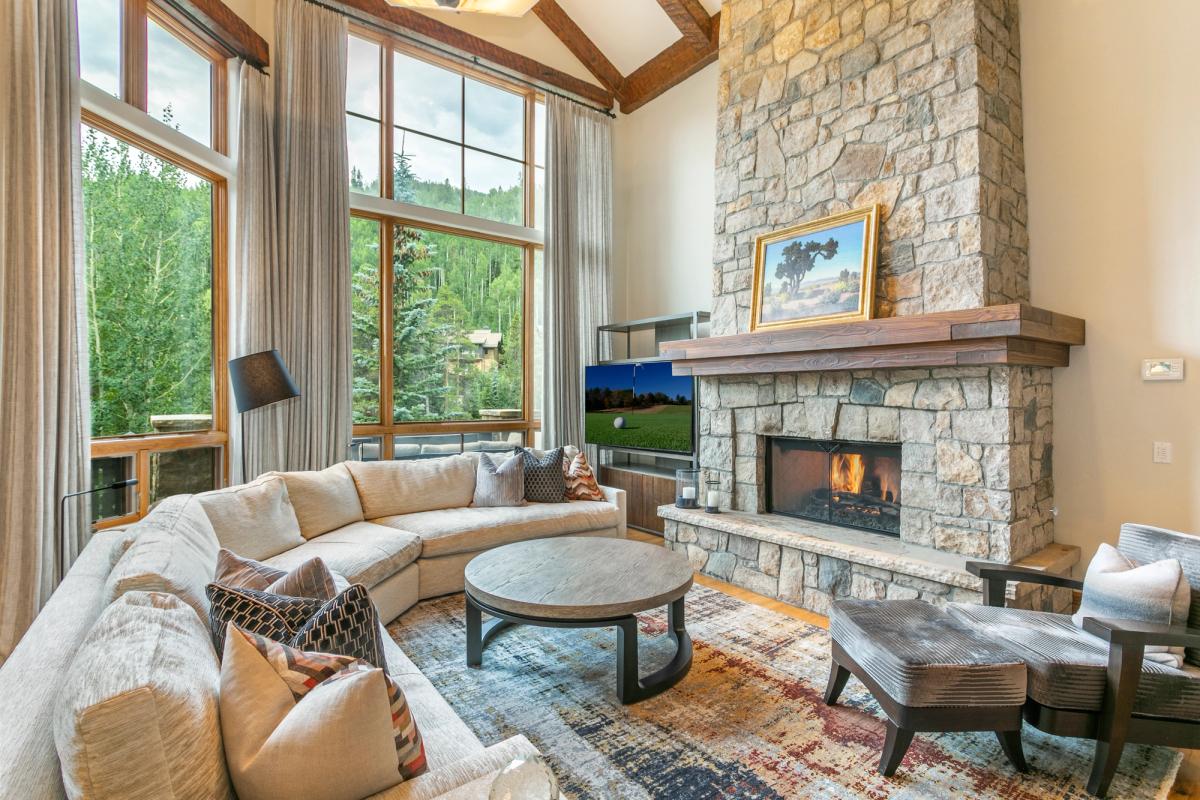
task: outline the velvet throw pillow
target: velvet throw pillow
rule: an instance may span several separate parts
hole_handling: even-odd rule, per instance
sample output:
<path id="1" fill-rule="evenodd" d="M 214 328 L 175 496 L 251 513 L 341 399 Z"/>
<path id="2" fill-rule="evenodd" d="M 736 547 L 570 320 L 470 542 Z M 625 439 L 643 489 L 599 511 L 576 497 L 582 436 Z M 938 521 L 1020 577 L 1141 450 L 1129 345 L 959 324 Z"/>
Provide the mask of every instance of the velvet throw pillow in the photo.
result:
<path id="1" fill-rule="evenodd" d="M 402 691 L 385 671 L 348 656 L 300 650 L 242 630 L 231 624 L 228 628 L 220 678 L 220 728 L 230 775 L 240 800 L 262 800 L 285 797 L 319 797 L 334 800 L 361 800 L 426 772 L 427 763 L 421 734 Z"/>
<path id="2" fill-rule="evenodd" d="M 574 501 L 604 501 L 605 497 L 584 454 L 580 452 L 571 460 L 564 458 L 562 462 L 567 499 Z"/>
<path id="3" fill-rule="evenodd" d="M 1166 559 L 1139 566 L 1115 548 L 1105 543 L 1101 545 L 1089 565 L 1085 576 L 1080 608 L 1072 618 L 1076 625 L 1082 627 L 1083 619 L 1088 617 L 1133 620 L 1158 624 L 1186 624 L 1191 600 L 1191 588 L 1177 559 Z M 1145 659 L 1179 668 L 1184 656 L 1183 648 L 1160 646 L 1146 646 Z"/>
<path id="4" fill-rule="evenodd" d="M 210 605 L 210 627 L 217 653 L 224 652 L 226 630 L 230 622 L 247 631 L 297 648 L 350 656 L 384 669 L 386 665 L 377 611 L 365 588 L 360 584 L 355 584 L 328 601 L 272 594 L 251 589 L 238 589 L 214 583 L 206 587 Z"/>
<path id="5" fill-rule="evenodd" d="M 312 558 L 302 563 L 289 572 L 275 568 L 261 562 L 239 556 L 228 549 L 223 548 L 219 551 L 216 572 L 212 582 L 231 588 L 246 588 L 273 594 L 322 600 L 331 600 L 337 593 L 335 578 L 322 559 Z"/>
<path id="6" fill-rule="evenodd" d="M 566 502 L 566 486 L 562 466 L 564 448 L 560 447 L 546 453 L 540 458 L 528 449 L 522 451 L 524 467 L 524 493 L 525 499 L 532 502 L 549 503 L 559 503 Z"/>
<path id="7" fill-rule="evenodd" d="M 477 507 L 507 507 L 523 505 L 525 492 L 524 479 L 524 462 L 522 454 L 513 454 L 497 465 L 487 453 L 480 453 L 476 477 L 476 484 L 473 505 Z"/>

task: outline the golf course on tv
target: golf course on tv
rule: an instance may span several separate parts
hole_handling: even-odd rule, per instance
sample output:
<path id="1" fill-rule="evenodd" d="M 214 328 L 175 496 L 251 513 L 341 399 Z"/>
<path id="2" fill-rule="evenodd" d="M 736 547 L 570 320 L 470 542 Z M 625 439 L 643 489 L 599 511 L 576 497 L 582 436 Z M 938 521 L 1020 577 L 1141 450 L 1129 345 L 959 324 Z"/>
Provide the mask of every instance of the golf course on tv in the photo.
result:
<path id="1" fill-rule="evenodd" d="M 690 404 L 665 404 L 636 409 L 618 409 L 587 412 L 585 418 L 586 429 L 585 438 L 588 443 L 608 446 L 670 451 L 687 453 L 692 451 L 692 408 Z M 624 428 L 615 427 L 614 422 L 619 416 L 624 419 Z"/>

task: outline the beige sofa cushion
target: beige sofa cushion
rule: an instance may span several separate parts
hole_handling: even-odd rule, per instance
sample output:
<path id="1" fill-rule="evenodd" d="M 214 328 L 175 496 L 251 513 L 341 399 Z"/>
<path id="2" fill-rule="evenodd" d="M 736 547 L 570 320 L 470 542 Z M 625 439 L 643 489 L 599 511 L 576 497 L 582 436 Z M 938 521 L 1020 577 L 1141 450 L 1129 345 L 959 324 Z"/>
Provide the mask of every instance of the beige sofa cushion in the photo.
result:
<path id="1" fill-rule="evenodd" d="M 277 474 L 263 475 L 249 483 L 211 491 L 196 495 L 209 518 L 220 544 L 237 554 L 251 559 L 262 560 L 304 543 L 297 517 L 290 500 L 285 480 Z"/>
<path id="2" fill-rule="evenodd" d="M 457 455 L 452 457 L 407 461 L 345 462 L 356 483 L 365 518 L 371 520 L 380 517 L 464 506 L 471 504 L 475 486 L 475 463 L 467 456 Z"/>
<path id="3" fill-rule="evenodd" d="M 306 539 L 310 539 L 346 525 L 363 520 L 364 515 L 354 480 L 343 462 L 319 471 L 273 472 L 267 474 L 282 477 L 286 484 L 288 495 L 297 518 L 301 534 Z"/>
<path id="4" fill-rule="evenodd" d="M 268 660 L 243 635 L 228 634 L 220 674 L 220 724 L 231 775 L 240 800 L 314 797 L 329 800 L 357 800 L 401 782 L 389 695 L 382 670 L 369 670 L 322 682 L 297 701 L 292 690 Z"/>
<path id="5" fill-rule="evenodd" d="M 310 540 L 290 550 L 265 560 L 267 565 L 283 570 L 292 570 L 308 559 L 320 557 L 332 571 L 346 577 L 352 583 L 361 583 L 369 589 L 398 572 L 418 557 L 422 547 L 420 538 L 413 533 L 367 522 L 357 522 Z"/>
<path id="6" fill-rule="evenodd" d="M 214 574 L 220 545 L 208 518 L 195 496 L 177 495 L 165 499 L 145 518 L 129 528 L 129 533 L 135 537 L 108 577 L 104 589 L 105 603 L 110 603 L 131 591 L 163 592 L 177 596 L 195 610 L 202 620 L 207 619 L 209 605 L 204 589 Z"/>
<path id="7" fill-rule="evenodd" d="M 470 507 L 392 516 L 374 520 L 379 524 L 414 533 L 422 538 L 421 555 L 423 559 L 458 553 L 479 551 L 518 541 L 616 527 L 620 521 L 619 510 L 609 502 L 577 501 L 566 503 L 533 503 L 518 507 Z"/>
<path id="8" fill-rule="evenodd" d="M 55 740 L 68 796 L 91 800 L 185 800 L 191 798 L 232 798 L 218 721 L 219 666 L 205 625 L 180 599 L 168 594 L 135 592 L 124 595 L 104 611 L 74 657 L 62 687 L 54 721 Z"/>
<path id="9" fill-rule="evenodd" d="M 484 749 L 479 750 L 443 768 L 434 770 L 365 799 L 370 800 L 480 800 L 488 796 L 491 783 L 501 770 L 516 759 L 538 754 L 537 749 L 523 736 L 515 736 Z"/>

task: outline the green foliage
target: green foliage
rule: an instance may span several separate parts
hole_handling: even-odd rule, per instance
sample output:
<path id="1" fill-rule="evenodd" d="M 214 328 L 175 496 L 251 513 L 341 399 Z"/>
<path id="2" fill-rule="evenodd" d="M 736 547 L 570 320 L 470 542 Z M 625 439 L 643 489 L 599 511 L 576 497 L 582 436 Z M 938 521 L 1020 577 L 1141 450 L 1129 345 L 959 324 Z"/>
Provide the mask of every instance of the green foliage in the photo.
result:
<path id="1" fill-rule="evenodd" d="M 84 227 L 92 403 L 92 434 L 97 437 L 149 432 L 151 414 L 212 414 L 212 185 L 104 133 L 85 128 L 82 152 Z"/>

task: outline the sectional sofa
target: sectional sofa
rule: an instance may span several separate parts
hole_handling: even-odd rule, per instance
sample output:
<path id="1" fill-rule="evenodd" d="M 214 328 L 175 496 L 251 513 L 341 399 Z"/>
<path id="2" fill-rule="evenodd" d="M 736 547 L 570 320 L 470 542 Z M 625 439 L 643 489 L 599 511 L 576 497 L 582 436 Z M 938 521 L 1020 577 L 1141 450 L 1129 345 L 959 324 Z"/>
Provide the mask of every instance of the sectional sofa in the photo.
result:
<path id="1" fill-rule="evenodd" d="M 195 685 L 189 701 L 171 706 L 160 695 L 172 676 L 154 678 L 155 658 L 173 645 L 162 637 L 191 635 L 191 641 L 207 641 L 207 600 L 203 589 L 213 576 L 220 547 L 285 568 L 319 555 L 341 579 L 366 584 L 386 624 L 420 599 L 461 590 L 463 568 L 474 554 L 507 542 L 565 534 L 615 536 L 625 535 L 625 493 L 605 488 L 606 501 L 538 504 L 496 509 L 472 508 L 475 462 L 469 454 L 414 462 L 343 463 L 320 472 L 268 474 L 245 486 L 166 499 L 134 526 L 95 534 L 0 672 L 0 799 L 38 800 L 64 797 L 86 785 L 88 797 L 185 798 L 189 793 L 161 788 L 182 785 L 172 769 L 187 769 L 189 781 L 214 781 L 208 795 L 234 797 L 227 784 L 219 729 L 212 694 L 219 683 L 219 661 L 211 646 L 190 649 L 186 667 Z M 507 762 L 537 750 L 521 735 L 485 748 L 409 658 L 385 635 L 387 669 L 405 694 L 424 738 L 429 772 L 371 796 L 370 800 L 485 799 L 491 779 Z M 146 624 L 137 635 L 96 642 L 102 627 L 96 624 L 113 604 L 168 607 L 186 630 L 181 633 Z M 156 698 L 139 714 L 195 713 L 187 724 L 129 725 L 120 708 L 141 694 Z M 119 693 L 123 670 L 150 685 Z M 171 757 L 187 747 L 208 757 L 189 756 L 186 767 L 171 766 Z M 114 695 L 89 707 L 78 698 L 105 689 Z M 98 663 L 73 663 L 82 651 L 107 653 Z M 266 556 L 283 541 L 292 546 Z M 247 530 L 245 519 L 259 521 Z"/>

